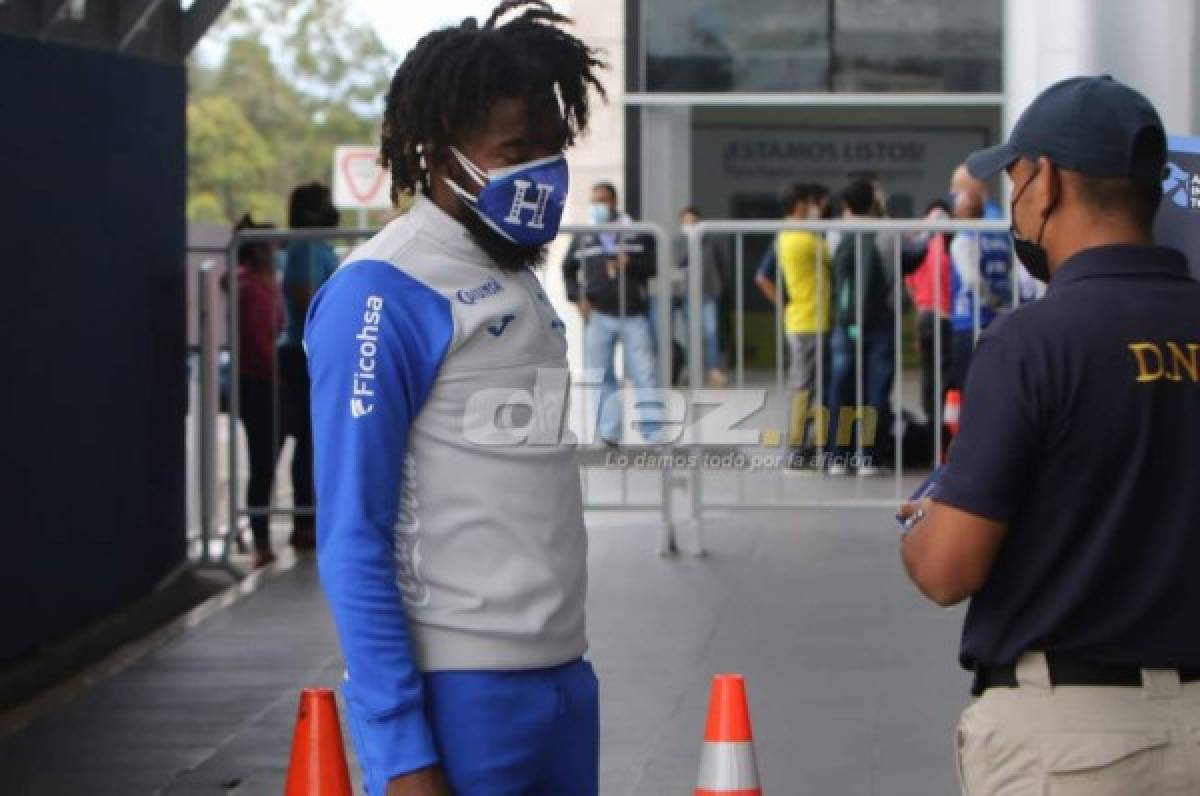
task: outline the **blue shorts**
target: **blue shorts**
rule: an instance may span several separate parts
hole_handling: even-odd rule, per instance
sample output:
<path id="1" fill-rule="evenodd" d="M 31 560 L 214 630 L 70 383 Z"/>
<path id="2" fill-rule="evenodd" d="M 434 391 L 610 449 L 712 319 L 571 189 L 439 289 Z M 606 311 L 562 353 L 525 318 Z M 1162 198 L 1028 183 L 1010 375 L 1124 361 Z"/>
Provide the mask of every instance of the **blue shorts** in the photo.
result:
<path id="1" fill-rule="evenodd" d="M 598 796 L 599 709 L 597 681 L 591 663 L 579 660 L 553 668 L 512 672 L 466 671 L 433 672 L 424 676 L 426 713 L 449 785 L 455 796 Z"/>

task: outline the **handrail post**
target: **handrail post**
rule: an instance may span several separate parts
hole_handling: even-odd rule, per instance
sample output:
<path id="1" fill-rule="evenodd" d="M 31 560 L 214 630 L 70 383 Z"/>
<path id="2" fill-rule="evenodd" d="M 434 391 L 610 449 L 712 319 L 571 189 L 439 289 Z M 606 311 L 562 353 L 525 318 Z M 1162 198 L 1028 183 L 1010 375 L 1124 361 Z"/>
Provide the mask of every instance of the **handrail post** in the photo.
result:
<path id="1" fill-rule="evenodd" d="M 226 566 L 233 566 L 230 562 L 235 541 L 239 533 L 240 510 L 238 503 L 238 421 L 240 417 L 240 361 L 237 265 L 237 253 L 245 235 L 243 231 L 235 231 L 229 244 L 226 257 L 225 280 L 227 291 L 226 314 L 227 343 L 230 351 L 230 363 L 228 409 L 228 438 L 229 526 L 224 536 L 224 543 L 220 562 Z"/>
<path id="2" fill-rule="evenodd" d="M 656 335 L 658 350 L 658 382 L 660 389 L 671 390 L 674 370 L 673 355 L 673 332 L 674 326 L 672 281 L 674 262 L 674 253 L 671 248 L 671 241 L 662 227 L 656 224 L 646 224 L 656 240 L 656 295 L 650 298 L 657 304 L 656 320 L 657 324 Z M 660 467 L 660 481 L 662 532 L 660 537 L 659 554 L 664 556 L 674 555 L 677 551 L 672 505 L 674 477 L 670 467 Z M 667 455 L 674 456 L 675 439 L 663 445 L 663 449 Z M 665 432 L 668 427 L 665 423 L 661 427 Z"/>
<path id="3" fill-rule="evenodd" d="M 207 259 L 197 271 L 197 314 L 199 353 L 197 366 L 198 396 L 193 429 L 196 452 L 197 485 L 200 523 L 201 565 L 212 564 L 210 549 L 213 533 L 216 499 L 216 443 L 219 396 L 217 365 L 218 334 L 215 314 L 217 285 L 215 262 Z"/>
<path id="4" fill-rule="evenodd" d="M 688 404 L 689 416 L 695 412 L 697 393 L 702 387 L 704 374 L 702 354 L 703 346 L 702 322 L 703 286 L 703 237 L 706 232 L 706 223 L 702 221 L 687 231 L 688 259 L 687 299 L 688 305 L 688 365 L 689 377 Z M 690 468 L 691 511 L 695 537 L 693 555 L 702 556 L 706 553 L 703 538 L 703 498 L 702 494 L 704 447 L 704 440 L 692 438 L 693 445 L 698 446 L 694 466 Z"/>

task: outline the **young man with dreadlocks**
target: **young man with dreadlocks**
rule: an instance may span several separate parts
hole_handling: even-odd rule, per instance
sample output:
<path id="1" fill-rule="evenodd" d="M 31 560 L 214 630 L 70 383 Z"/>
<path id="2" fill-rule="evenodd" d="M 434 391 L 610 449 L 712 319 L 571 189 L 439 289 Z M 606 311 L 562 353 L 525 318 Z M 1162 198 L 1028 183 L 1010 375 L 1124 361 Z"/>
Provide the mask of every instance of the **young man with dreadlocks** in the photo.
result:
<path id="1" fill-rule="evenodd" d="M 597 791 L 598 745 L 597 684 L 585 653 L 586 540 L 574 446 L 535 430 L 527 444 L 511 423 L 498 429 L 497 408 L 524 394 L 538 407 L 563 398 L 567 369 L 564 330 L 533 272 L 558 230 L 569 178 L 563 152 L 587 126 L 590 89 L 602 94 L 597 53 L 561 28 L 569 21 L 538 0 L 508 0 L 480 27 L 474 19 L 426 35 L 406 57 L 387 92 L 381 160 L 391 173 L 393 198 L 411 193 L 414 207 L 351 255 L 313 301 L 307 326 L 316 450 L 319 569 L 346 659 L 345 697 L 357 752 L 372 796 L 594 795 Z"/>

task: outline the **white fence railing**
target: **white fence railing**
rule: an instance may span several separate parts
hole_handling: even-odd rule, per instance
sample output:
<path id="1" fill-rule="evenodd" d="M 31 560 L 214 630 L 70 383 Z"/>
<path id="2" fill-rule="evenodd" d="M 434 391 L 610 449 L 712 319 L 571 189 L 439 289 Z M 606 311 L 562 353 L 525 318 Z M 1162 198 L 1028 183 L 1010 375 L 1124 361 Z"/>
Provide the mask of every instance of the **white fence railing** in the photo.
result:
<path id="1" fill-rule="evenodd" d="M 704 457 L 688 476 L 691 515 L 696 525 L 696 550 L 703 551 L 702 524 L 706 513 L 769 509 L 801 509 L 894 508 L 921 479 L 905 471 L 904 444 L 904 272 L 905 249 L 936 233 L 1008 233 L 1007 221 L 905 221 L 874 219 L 836 221 L 751 221 L 717 220 L 701 222 L 688 230 L 688 352 L 701 351 L 703 332 L 698 308 L 703 304 L 702 274 L 705 239 L 715 236 L 731 237 L 734 245 L 734 388 L 742 390 L 749 386 L 745 364 L 746 277 L 744 257 L 746 238 L 753 236 L 774 236 L 787 231 L 805 231 L 824 238 L 854 237 L 855 318 L 863 318 L 863 258 L 867 234 L 874 236 L 883 260 L 890 277 L 892 316 L 892 382 L 889 408 L 899 420 L 883 431 L 892 435 L 893 461 L 890 479 L 870 478 L 838 479 L 815 470 L 811 479 L 784 480 L 777 468 L 757 490 L 749 488 L 744 463 L 735 473 L 704 467 Z M 774 390 L 777 416 L 782 412 L 783 446 L 787 444 L 792 417 L 784 375 L 785 301 L 775 302 L 773 323 L 775 346 Z M 942 323 L 934 323 L 934 395 L 932 425 L 934 464 L 940 464 L 943 450 L 942 353 L 949 341 L 943 339 Z M 846 409 L 857 419 L 864 410 L 864 333 L 853 344 L 853 407 L 826 406 L 833 434 L 841 432 L 838 421 Z M 825 399 L 829 367 L 826 358 L 832 327 L 817 327 L 816 400 Z M 1013 307 L 1020 303 L 1024 285 L 1010 245 L 1009 287 Z M 971 287 L 973 302 L 972 341 L 981 332 L 979 279 Z M 702 385 L 703 369 L 699 356 L 688 356 L 689 385 Z M 816 279 L 830 278 L 826 262 L 818 262 Z M 862 459 L 864 433 L 856 434 L 855 453 Z M 703 436 L 692 443 L 705 450 Z M 781 268 L 777 280 L 784 281 Z"/>
<path id="2" fill-rule="evenodd" d="M 240 442 L 240 352 L 236 344 L 229 344 L 223 359 L 220 340 L 238 341 L 238 287 L 236 278 L 227 278 L 224 263 L 212 258 L 197 269 L 197 345 L 191 464 L 196 521 L 195 535 L 201 563 L 230 567 L 230 556 L 243 545 L 243 521 L 258 516 L 312 516 L 312 505 L 277 505 L 273 499 L 269 508 L 250 508 L 244 499 L 245 446 Z M 651 493 L 631 488 L 631 472 L 622 468 L 613 473 L 616 484 L 605 482 L 589 490 L 589 471 L 609 469 L 604 449 L 581 452 L 586 510 L 654 512 L 662 519 L 657 548 L 665 555 L 676 550 L 670 491 L 677 482 L 667 470 L 651 474 L 656 486 Z M 260 242 L 283 246 L 293 242 L 309 240 L 353 242 L 367 239 L 378 231 L 367 229 L 310 229 L 302 230 L 245 230 L 234 233 L 223 260 L 235 264 L 239 246 L 246 243 Z M 607 233 L 648 236 L 654 240 L 657 258 L 670 251 L 670 241 L 660 226 L 644 223 L 562 226 L 559 234 Z M 663 290 L 654 290 L 652 299 L 659 302 L 656 363 L 661 385 L 665 386 L 671 372 L 672 348 L 666 325 L 670 323 L 670 296 Z M 225 432 L 220 431 L 221 392 L 225 393 Z M 274 439 L 280 440 L 281 430 L 275 413 Z M 278 371 L 272 383 L 279 384 Z"/>
<path id="3" fill-rule="evenodd" d="M 746 241 L 755 236 L 767 239 L 789 230 L 806 232 L 855 238 L 855 317 L 863 317 L 863 252 L 867 234 L 887 242 L 880 253 L 889 271 L 892 308 L 890 408 L 903 419 L 905 405 L 903 264 L 905 248 L 934 233 L 1007 232 L 1006 221 L 720 221 L 698 223 L 686 234 L 688 273 L 676 273 L 672 241 L 660 226 L 645 223 L 563 226 L 561 234 L 617 233 L 649 236 L 655 243 L 658 275 L 653 291 L 658 384 L 665 391 L 661 406 L 677 401 L 685 406 L 677 431 L 648 448 L 657 463 L 639 472 L 636 454 L 614 457 L 609 449 L 590 447 L 580 452 L 587 510 L 654 512 L 662 520 L 657 549 L 667 555 L 677 548 L 676 507 L 686 506 L 686 523 L 694 529 L 693 551 L 702 554 L 704 517 L 733 512 L 778 509 L 892 508 L 905 496 L 922 474 L 905 470 L 903 426 L 891 424 L 894 465 L 888 478 L 836 478 L 814 469 L 809 478 L 791 479 L 781 467 L 795 422 L 791 392 L 784 375 L 785 303 L 773 305 L 774 372 L 747 368 Z M 198 321 L 197 398 L 193 413 L 193 465 L 201 562 L 227 566 L 244 533 L 243 522 L 254 516 L 312 515 L 313 506 L 273 505 L 265 509 L 246 506 L 243 446 L 239 444 L 239 353 L 237 344 L 229 345 L 225 434 L 220 434 L 220 340 L 238 341 L 237 279 L 224 277 L 223 264 L 214 259 L 200 267 L 197 278 Z M 704 388 L 703 273 L 705 240 L 718 235 L 733 240 L 732 340 L 724 347 L 732 352 L 733 383 L 725 390 Z M 373 235 L 375 230 L 252 230 L 236 233 L 227 250 L 226 262 L 235 262 L 238 246 L 249 241 L 285 244 L 301 240 L 358 241 Z M 760 402 L 750 435 L 714 436 L 701 419 L 714 404 L 750 408 Z M 684 278 L 686 390 L 672 389 L 674 321 L 671 283 Z M 930 418 L 935 461 L 942 456 L 942 352 L 947 344 L 939 322 L 933 326 L 935 361 L 934 417 Z M 861 335 L 853 344 L 853 404 L 847 407 L 862 433 L 867 380 L 864 370 L 866 352 Z M 830 332 L 818 328 L 814 401 L 823 407 L 829 375 Z M 1020 293 L 1016 266 L 1011 275 L 1011 299 L 1017 304 Z M 579 400 L 580 425 L 595 421 Z M 824 261 L 818 263 L 817 280 L 831 278 Z M 863 455 L 865 433 L 857 434 L 854 453 Z M 981 324 L 977 314 L 972 335 L 977 336 Z M 973 306 L 980 307 L 977 281 Z"/>

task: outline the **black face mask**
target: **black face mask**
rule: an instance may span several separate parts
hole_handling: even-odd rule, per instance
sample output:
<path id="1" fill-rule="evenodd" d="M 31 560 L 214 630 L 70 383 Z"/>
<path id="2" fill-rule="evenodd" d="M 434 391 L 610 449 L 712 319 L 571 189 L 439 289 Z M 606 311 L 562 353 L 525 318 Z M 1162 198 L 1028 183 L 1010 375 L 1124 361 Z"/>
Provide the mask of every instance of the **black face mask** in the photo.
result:
<path id="1" fill-rule="evenodd" d="M 1053 207 L 1044 212 L 1042 223 L 1035 242 L 1021 236 L 1015 225 L 1015 205 L 1028 187 L 1037 176 L 1037 168 L 1034 172 L 1013 198 L 1010 207 L 1010 231 L 1016 256 L 1033 278 L 1044 284 L 1050 280 L 1050 271 L 1047 250 L 1041 245 L 1044 231 Z"/>

